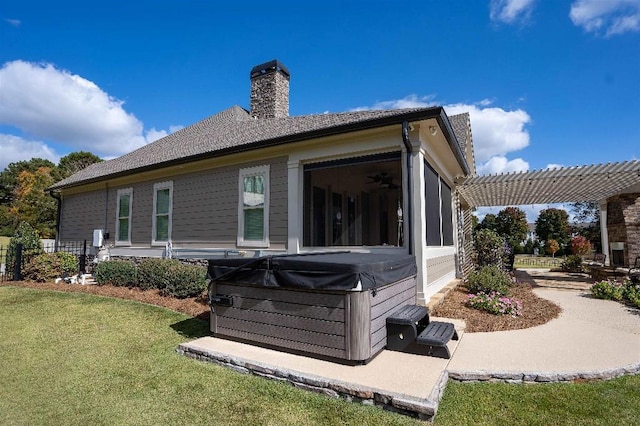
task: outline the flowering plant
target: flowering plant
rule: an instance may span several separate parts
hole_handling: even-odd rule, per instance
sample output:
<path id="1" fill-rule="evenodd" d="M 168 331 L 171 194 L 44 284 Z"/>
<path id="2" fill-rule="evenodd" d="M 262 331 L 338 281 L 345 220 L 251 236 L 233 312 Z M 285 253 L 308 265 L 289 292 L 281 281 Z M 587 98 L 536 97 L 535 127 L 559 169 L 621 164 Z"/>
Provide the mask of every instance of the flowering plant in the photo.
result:
<path id="1" fill-rule="evenodd" d="M 466 304 L 468 306 L 475 309 L 483 310 L 496 315 L 509 315 L 515 317 L 522 315 L 522 306 L 521 302 L 515 299 L 504 296 L 496 292 L 484 293 L 486 292 L 479 292 L 476 294 L 469 294 Z"/>
<path id="2" fill-rule="evenodd" d="M 625 280 L 622 282 L 614 280 L 604 280 L 594 284 L 590 289 L 593 296 L 597 298 L 602 299 L 621 301 L 623 299 L 624 293 L 625 288 L 629 280 Z"/>

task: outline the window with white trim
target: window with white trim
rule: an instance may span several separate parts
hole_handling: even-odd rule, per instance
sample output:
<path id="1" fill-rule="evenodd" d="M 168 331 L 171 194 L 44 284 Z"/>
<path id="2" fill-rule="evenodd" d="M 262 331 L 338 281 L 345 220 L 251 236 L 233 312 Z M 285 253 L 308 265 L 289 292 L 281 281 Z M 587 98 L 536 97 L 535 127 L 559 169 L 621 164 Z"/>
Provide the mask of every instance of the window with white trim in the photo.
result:
<path id="1" fill-rule="evenodd" d="M 164 244 L 171 240 L 172 220 L 173 194 L 173 181 L 167 181 L 154 184 L 153 209 L 152 228 L 152 244 Z"/>
<path id="2" fill-rule="evenodd" d="M 115 242 L 119 245 L 131 245 L 131 222 L 133 198 L 133 188 L 125 188 L 117 191 L 116 229 L 115 236 Z"/>
<path id="3" fill-rule="evenodd" d="M 269 247 L 269 173 L 270 169 L 269 165 L 241 169 L 239 173 L 239 197 L 238 220 L 238 235 L 237 242 L 238 246 L 257 247 Z"/>

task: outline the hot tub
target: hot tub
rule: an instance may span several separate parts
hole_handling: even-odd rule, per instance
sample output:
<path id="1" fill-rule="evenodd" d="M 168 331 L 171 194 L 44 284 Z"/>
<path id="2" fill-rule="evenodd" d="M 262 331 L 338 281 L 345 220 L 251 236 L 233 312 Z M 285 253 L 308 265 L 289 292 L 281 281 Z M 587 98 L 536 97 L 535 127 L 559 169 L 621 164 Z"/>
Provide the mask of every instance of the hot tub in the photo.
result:
<path id="1" fill-rule="evenodd" d="M 414 256 L 343 252 L 335 253 L 289 255 L 252 259 L 210 259 L 208 270 L 211 281 L 209 289 L 211 307 L 210 328 L 214 336 L 227 338 L 339 360 L 354 362 L 367 362 L 386 346 L 386 318 L 401 306 L 416 303 L 416 265 Z"/>

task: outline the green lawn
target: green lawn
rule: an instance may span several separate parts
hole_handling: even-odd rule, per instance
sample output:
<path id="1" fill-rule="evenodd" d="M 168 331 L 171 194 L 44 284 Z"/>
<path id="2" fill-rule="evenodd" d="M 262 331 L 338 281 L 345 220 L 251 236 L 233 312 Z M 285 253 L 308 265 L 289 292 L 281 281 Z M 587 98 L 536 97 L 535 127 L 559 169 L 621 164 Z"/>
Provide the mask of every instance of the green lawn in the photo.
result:
<path id="1" fill-rule="evenodd" d="M 516 385 L 508 384 L 486 383 L 471 384 L 449 383 L 436 418 L 437 425 L 468 425 L 487 424 L 510 425 L 640 425 L 640 376 L 627 376 L 613 380 L 589 383 L 523 384 Z"/>
<path id="2" fill-rule="evenodd" d="M 404 416 L 303 391 L 286 384 L 240 374 L 213 364 L 193 360 L 176 354 L 176 344 L 207 334 L 206 323 L 165 309 L 132 302 L 77 293 L 65 293 L 0 286 L 0 425 L 34 425 L 195 424 L 247 425 L 318 424 L 420 424 L 415 420 Z"/>
<path id="3" fill-rule="evenodd" d="M 12 287 L 0 287 L 0 425 L 105 424 L 222 424 L 226 425 L 283 424 L 425 424 L 404 416 L 299 390 L 289 385 L 240 374 L 212 364 L 192 360 L 175 354 L 176 344 L 207 334 L 206 323 L 165 309 L 133 302 L 76 293 L 63 293 Z M 485 424 L 640 424 L 640 376 L 590 384 L 525 385 L 451 383 L 447 388 L 435 425 Z"/>

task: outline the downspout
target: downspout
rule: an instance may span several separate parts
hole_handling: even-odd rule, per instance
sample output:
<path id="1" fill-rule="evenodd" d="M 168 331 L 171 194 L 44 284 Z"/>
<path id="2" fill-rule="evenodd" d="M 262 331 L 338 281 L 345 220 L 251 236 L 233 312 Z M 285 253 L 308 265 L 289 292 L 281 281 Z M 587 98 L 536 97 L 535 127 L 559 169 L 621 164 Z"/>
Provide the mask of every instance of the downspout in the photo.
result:
<path id="1" fill-rule="evenodd" d="M 412 218 L 413 214 L 412 209 L 412 200 L 413 196 L 412 191 L 412 156 L 413 152 L 411 143 L 409 137 L 409 125 L 407 121 L 402 121 L 402 137 L 406 150 L 407 186 L 407 192 L 408 196 L 406 206 L 407 204 L 407 211 L 404 216 L 406 216 L 404 220 L 407 238 L 406 238 L 409 254 L 414 254 L 413 245 L 413 227 Z"/>
<path id="2" fill-rule="evenodd" d="M 56 226 L 55 224 L 55 248 L 56 252 L 59 245 L 60 231 L 60 221 L 61 213 L 62 201 L 61 197 L 59 193 L 55 193 L 53 190 L 49 190 L 49 195 L 57 201 Z"/>

